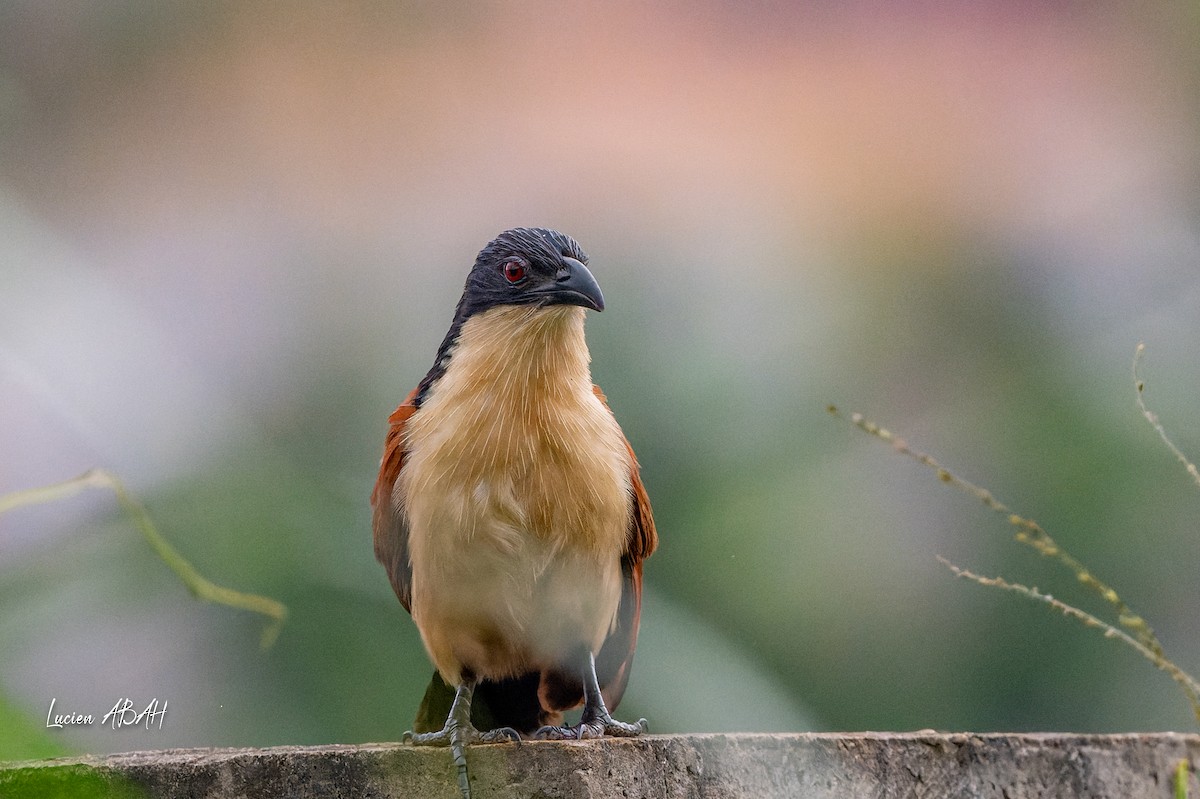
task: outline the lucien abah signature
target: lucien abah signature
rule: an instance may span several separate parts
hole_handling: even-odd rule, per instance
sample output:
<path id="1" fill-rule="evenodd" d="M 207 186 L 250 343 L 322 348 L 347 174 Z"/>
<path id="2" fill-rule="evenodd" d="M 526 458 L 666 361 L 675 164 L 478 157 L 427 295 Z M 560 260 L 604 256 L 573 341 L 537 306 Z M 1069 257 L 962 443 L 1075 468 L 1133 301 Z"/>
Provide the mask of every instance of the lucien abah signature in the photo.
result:
<path id="1" fill-rule="evenodd" d="M 144 708 L 130 698 L 122 696 L 100 719 L 100 726 L 111 726 L 113 730 L 143 725 L 148 730 L 153 728 L 162 729 L 168 705 L 167 700 L 152 699 Z M 93 726 L 96 722 L 95 714 L 73 712 L 55 713 L 56 698 L 52 697 L 46 719 L 46 729 L 61 729 L 72 726 Z"/>

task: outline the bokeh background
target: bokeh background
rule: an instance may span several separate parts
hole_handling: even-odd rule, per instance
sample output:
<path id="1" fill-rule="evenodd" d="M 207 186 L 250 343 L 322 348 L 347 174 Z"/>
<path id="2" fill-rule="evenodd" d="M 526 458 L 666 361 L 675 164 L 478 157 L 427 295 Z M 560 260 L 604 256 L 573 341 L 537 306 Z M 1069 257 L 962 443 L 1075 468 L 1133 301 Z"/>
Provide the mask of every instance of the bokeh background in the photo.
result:
<path id="1" fill-rule="evenodd" d="M 258 617 L 193 601 L 104 492 L 0 516 L 0 758 L 160 747 L 398 740 L 431 672 L 415 631 L 371 555 L 368 500 L 388 414 L 429 367 L 475 253 L 502 228 L 536 223 L 569 231 L 589 252 L 609 308 L 588 320 L 595 372 L 642 462 L 663 542 L 649 565 L 641 644 L 622 716 L 648 716 L 655 731 L 912 729 L 1105 731 L 1196 728 L 1177 686 L 1129 650 L 1021 599 L 956 580 L 933 557 L 1030 583 L 1096 610 L 1067 573 L 1015 544 L 1004 521 L 824 411 L 828 403 L 867 413 L 1041 523 L 1148 618 L 1180 665 L 1200 669 L 1200 493 L 1136 411 L 1130 367 L 1136 343 L 1146 341 L 1147 397 L 1184 449 L 1200 456 L 1200 18 L 1196 4 L 1011 3 L 543 2 L 183 3 L 8 0 L 0 6 L 0 493 L 50 483 L 101 465 L 124 477 L 174 544 L 213 580 L 286 601 L 292 616 L 272 650 L 258 650 Z M 122 697 L 169 702 L 162 729 L 44 728 L 47 709 L 101 715 Z"/>

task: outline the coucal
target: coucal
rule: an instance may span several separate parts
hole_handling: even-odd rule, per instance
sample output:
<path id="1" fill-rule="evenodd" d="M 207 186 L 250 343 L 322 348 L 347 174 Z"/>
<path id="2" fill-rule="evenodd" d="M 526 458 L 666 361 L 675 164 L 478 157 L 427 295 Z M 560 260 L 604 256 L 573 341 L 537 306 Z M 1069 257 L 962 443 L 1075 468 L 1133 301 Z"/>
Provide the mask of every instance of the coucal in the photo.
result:
<path id="1" fill-rule="evenodd" d="M 603 311 L 604 300 L 579 244 L 561 232 L 521 227 L 502 233 L 479 253 L 432 368 L 391 416 L 379 474 L 372 496 L 374 548 L 402 605 L 411 613 L 436 672 L 418 714 L 412 743 L 451 746 L 463 795 L 469 796 L 464 752 L 466 744 L 529 736 L 558 739 L 641 734 L 646 723 L 626 724 L 611 717 L 626 687 L 638 632 L 644 560 L 658 545 L 654 522 L 635 456 L 591 375 L 583 325 L 586 310 Z M 563 726 L 562 712 L 584 705 L 579 725 Z"/>

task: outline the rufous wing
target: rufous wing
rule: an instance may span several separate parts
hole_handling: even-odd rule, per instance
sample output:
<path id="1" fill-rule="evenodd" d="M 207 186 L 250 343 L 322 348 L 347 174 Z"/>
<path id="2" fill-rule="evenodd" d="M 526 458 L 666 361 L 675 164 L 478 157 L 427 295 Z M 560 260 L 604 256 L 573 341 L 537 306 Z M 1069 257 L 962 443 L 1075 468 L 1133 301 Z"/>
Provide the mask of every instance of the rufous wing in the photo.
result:
<path id="1" fill-rule="evenodd" d="M 408 549 L 408 526 L 402 509 L 397 506 L 394 489 L 404 463 L 404 435 L 406 422 L 418 410 L 415 401 L 418 389 L 414 389 L 405 400 L 391 415 L 378 477 L 372 493 L 374 550 L 376 557 L 386 569 L 392 586 L 402 605 L 411 612 L 411 593 L 412 575 Z"/>

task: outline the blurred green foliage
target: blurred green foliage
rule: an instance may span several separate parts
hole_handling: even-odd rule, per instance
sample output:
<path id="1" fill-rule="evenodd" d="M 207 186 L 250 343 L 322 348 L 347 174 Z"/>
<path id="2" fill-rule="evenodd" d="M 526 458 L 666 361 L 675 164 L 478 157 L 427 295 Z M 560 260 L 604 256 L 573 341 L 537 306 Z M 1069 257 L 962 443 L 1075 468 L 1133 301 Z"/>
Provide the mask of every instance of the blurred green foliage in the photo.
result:
<path id="1" fill-rule="evenodd" d="M 11 705 L 4 696 L 0 693 L 0 760 L 27 760 L 56 757 L 67 754 L 67 749 L 48 734 L 45 729 L 40 729 L 31 718 Z"/>

